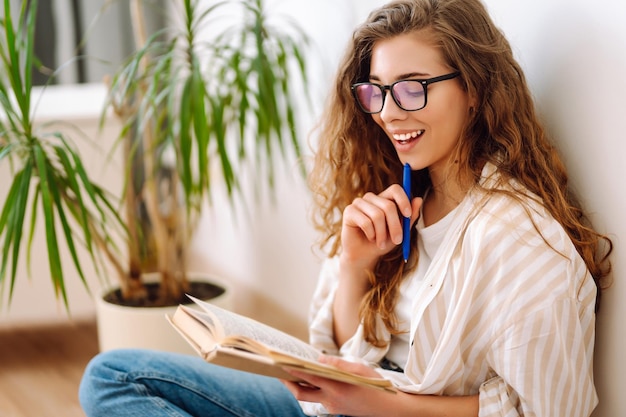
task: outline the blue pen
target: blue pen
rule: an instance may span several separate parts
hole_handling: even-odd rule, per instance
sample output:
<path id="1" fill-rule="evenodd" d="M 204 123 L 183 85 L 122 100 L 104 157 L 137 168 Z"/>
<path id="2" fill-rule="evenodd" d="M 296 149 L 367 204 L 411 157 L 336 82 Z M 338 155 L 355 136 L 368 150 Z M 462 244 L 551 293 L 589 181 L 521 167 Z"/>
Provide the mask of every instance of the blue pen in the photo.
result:
<path id="1" fill-rule="evenodd" d="M 404 263 L 408 262 L 410 250 L 411 217 L 403 217 L 403 239 L 402 244 Z M 410 202 L 411 200 L 411 167 L 407 162 L 404 166 L 403 175 L 403 188 Z"/>

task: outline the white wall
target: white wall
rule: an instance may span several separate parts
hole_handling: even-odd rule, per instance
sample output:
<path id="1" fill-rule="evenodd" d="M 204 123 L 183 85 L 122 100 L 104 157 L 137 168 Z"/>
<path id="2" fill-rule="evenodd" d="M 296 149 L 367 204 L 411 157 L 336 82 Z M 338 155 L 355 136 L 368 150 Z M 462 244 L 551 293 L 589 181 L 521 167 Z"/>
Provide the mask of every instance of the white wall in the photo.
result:
<path id="1" fill-rule="evenodd" d="M 621 323 L 626 314 L 626 272 L 624 243 L 626 239 L 626 200 L 621 169 L 626 143 L 626 6 L 622 0 L 553 0 L 549 1 L 485 0 L 493 17 L 509 38 L 526 73 L 542 114 L 551 133 L 558 137 L 558 144 L 570 169 L 572 182 L 591 214 L 596 227 L 614 237 L 614 286 L 605 293 L 597 327 L 596 373 L 600 404 L 594 417 L 612 417 L 625 414 L 626 403 L 621 392 L 626 385 L 626 362 L 622 359 L 626 346 L 626 334 Z M 279 182 L 276 206 L 266 202 L 233 216 L 223 209 L 225 202 L 218 199 L 202 220 L 195 240 L 192 266 L 196 269 L 216 273 L 241 284 L 238 308 L 243 311 L 261 310 L 259 318 L 274 321 L 280 313 L 294 318 L 293 332 L 303 334 L 307 307 L 319 267 L 319 261 L 310 249 L 316 236 L 307 218 L 310 201 L 305 184 L 289 166 Z M 328 82 L 353 26 L 365 17 L 371 8 L 384 3 L 380 0 L 313 1 L 276 0 L 271 3 L 278 9 L 294 16 L 317 41 L 319 68 L 323 70 L 315 81 L 320 86 L 312 95 L 322 101 Z M 31 284 L 24 282 L 17 288 L 12 310 L 0 312 L 0 323 L 28 320 L 66 319 L 64 314 L 51 299 L 51 289 L 42 284 L 48 280 L 43 264 Z M 78 315 L 93 313 L 92 303 L 80 285 L 75 284 L 70 295 Z M 318 106 L 306 122 L 312 124 L 319 110 Z M 35 306 L 26 308 L 28 299 L 35 299 Z M 0 197 L 6 183 L 0 179 Z"/>

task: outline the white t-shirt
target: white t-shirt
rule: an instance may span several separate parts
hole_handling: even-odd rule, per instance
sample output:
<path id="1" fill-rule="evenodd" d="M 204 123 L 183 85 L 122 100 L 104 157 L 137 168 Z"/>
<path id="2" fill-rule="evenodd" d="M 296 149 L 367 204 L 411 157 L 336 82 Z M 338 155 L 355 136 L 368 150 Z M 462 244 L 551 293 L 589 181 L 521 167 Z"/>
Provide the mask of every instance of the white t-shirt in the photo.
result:
<path id="1" fill-rule="evenodd" d="M 414 296 L 417 292 L 430 265 L 432 260 L 435 256 L 452 221 L 457 208 L 455 208 L 443 218 L 437 222 L 427 227 L 424 226 L 423 217 L 423 213 L 421 213 L 416 225 L 416 229 L 418 234 L 417 239 L 419 258 L 417 269 L 401 283 L 398 301 L 395 309 L 398 320 L 399 328 L 403 333 L 392 336 L 389 349 L 386 358 L 404 369 L 408 357 L 410 338 L 409 330 L 411 326 L 410 320 L 413 310 Z"/>

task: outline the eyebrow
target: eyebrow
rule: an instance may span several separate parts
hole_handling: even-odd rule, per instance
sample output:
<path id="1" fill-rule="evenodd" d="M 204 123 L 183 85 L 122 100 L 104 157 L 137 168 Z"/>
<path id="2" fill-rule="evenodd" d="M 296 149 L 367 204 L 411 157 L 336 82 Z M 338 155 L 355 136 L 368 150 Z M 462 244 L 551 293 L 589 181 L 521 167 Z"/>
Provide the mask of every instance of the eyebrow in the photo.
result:
<path id="1" fill-rule="evenodd" d="M 426 78 L 430 75 L 426 73 L 416 72 L 411 72 L 413 73 L 400 74 L 396 79 L 396 80 L 400 80 L 414 78 Z M 376 75 L 370 75 L 370 80 L 381 81 L 381 79 Z"/>

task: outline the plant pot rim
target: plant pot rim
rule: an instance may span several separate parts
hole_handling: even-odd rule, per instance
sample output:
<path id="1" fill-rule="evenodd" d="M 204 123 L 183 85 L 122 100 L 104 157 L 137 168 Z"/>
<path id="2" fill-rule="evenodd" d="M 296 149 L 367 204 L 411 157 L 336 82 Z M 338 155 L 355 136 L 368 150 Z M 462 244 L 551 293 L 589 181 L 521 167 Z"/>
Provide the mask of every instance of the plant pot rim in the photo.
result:
<path id="1" fill-rule="evenodd" d="M 96 298 L 97 304 L 104 308 L 111 309 L 120 309 L 118 310 L 132 309 L 136 311 L 153 311 L 156 309 L 175 309 L 179 304 L 166 306 L 133 306 L 123 305 L 113 302 L 108 301 L 104 298 L 111 293 L 119 290 L 121 286 L 115 285 L 103 286 L 99 291 Z M 228 281 L 221 277 L 210 273 L 194 272 L 188 272 L 189 282 L 204 283 L 208 283 L 223 288 L 224 291 L 213 298 L 218 299 L 230 297 L 232 286 Z M 143 273 L 142 281 L 148 284 L 153 284 L 158 283 L 158 272 Z M 191 299 L 190 302 L 181 304 L 192 304 Z"/>

